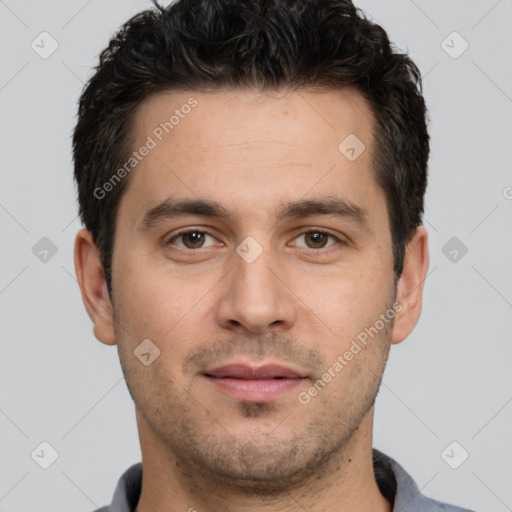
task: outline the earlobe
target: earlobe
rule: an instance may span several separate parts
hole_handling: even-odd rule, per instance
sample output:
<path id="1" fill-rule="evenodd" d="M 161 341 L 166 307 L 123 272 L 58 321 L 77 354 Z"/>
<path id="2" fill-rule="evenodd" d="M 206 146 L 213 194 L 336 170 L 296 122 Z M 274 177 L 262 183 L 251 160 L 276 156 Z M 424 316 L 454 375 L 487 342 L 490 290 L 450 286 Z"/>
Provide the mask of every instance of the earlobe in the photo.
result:
<path id="1" fill-rule="evenodd" d="M 421 314 L 423 289 L 428 269 L 429 260 L 428 247 L 428 234 L 424 226 L 419 226 L 416 230 L 411 240 L 406 247 L 403 270 L 397 285 L 397 290 L 396 301 L 398 304 L 393 330 L 391 342 L 397 344 L 404 340 L 412 331 L 417 323 Z"/>
<path id="2" fill-rule="evenodd" d="M 81 293 L 83 302 L 89 316 L 93 323 L 93 331 L 96 338 L 103 343 L 108 345 L 112 345 L 116 344 L 115 335 L 113 325 L 113 311 L 97 246 L 94 242 L 92 235 L 89 231 L 82 229 L 76 235 L 74 251 L 74 256 L 75 270 Z"/>

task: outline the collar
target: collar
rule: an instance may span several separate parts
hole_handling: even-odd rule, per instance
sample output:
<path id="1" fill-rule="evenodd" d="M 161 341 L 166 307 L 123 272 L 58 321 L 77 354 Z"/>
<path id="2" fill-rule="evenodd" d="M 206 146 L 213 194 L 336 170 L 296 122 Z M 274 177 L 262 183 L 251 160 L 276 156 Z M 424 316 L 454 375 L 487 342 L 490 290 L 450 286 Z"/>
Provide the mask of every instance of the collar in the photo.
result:
<path id="1" fill-rule="evenodd" d="M 427 510 L 431 512 L 473 512 L 469 510 L 445 504 L 422 495 L 413 479 L 395 460 L 374 448 L 372 453 L 373 457 L 374 474 L 380 491 L 393 505 L 393 512 L 423 512 Z M 118 482 L 113 497 L 111 505 L 100 509 L 95 512 L 134 512 L 140 497 L 142 488 L 142 463 L 138 462 L 127 469 Z"/>

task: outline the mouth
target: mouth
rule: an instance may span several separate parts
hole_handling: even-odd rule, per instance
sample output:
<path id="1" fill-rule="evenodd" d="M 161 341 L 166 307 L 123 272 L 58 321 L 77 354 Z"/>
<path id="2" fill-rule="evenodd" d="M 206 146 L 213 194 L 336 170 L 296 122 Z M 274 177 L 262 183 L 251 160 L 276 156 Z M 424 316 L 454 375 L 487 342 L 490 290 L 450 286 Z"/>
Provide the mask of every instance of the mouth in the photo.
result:
<path id="1" fill-rule="evenodd" d="M 308 377 L 290 368 L 279 365 L 264 365 L 259 367 L 240 364 L 232 364 L 209 369 L 202 375 L 217 389 L 229 395 L 241 400 L 253 402 L 268 402 L 276 399 L 302 384 Z"/>

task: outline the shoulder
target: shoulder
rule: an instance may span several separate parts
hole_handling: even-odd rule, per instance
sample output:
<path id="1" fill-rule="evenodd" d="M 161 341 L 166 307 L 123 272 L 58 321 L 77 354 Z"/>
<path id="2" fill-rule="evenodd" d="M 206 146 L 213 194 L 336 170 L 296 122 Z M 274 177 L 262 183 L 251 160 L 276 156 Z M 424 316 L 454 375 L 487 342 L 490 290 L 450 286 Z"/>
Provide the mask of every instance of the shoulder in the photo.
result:
<path id="1" fill-rule="evenodd" d="M 101 507 L 93 512 L 132 512 L 136 507 L 140 497 L 142 482 L 142 466 L 141 462 L 134 464 L 125 471 L 120 478 L 114 491 L 112 501 L 110 505 Z"/>
<path id="2" fill-rule="evenodd" d="M 462 508 L 435 500 L 422 494 L 414 480 L 399 463 L 387 455 L 373 448 L 373 459 L 374 469 L 379 486 L 384 495 L 383 489 L 388 492 L 392 489 L 394 496 L 394 504 L 393 511 L 410 512 L 476 512 L 471 510 Z"/>

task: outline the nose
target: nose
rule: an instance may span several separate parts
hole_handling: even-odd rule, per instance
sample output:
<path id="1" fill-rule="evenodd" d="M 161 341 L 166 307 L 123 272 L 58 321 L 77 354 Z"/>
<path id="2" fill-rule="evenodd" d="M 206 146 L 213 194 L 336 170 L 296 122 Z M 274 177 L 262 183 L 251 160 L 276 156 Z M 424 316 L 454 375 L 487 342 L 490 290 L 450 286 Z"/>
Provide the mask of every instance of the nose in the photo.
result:
<path id="1" fill-rule="evenodd" d="M 251 333 L 262 334 L 278 327 L 282 330 L 287 330 L 294 324 L 296 317 L 296 301 L 292 292 L 286 284 L 286 277 L 281 267 L 277 265 L 270 250 L 265 250 L 256 260 L 249 263 L 237 254 L 233 256 L 233 266 L 224 283 L 220 298 L 217 305 L 217 321 L 222 327 L 232 330 L 236 330 L 243 334 Z"/>

